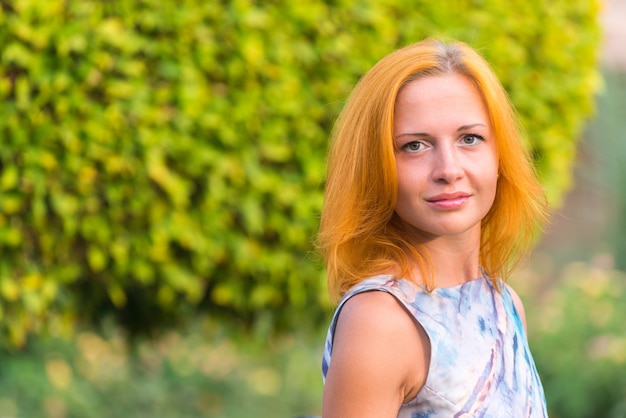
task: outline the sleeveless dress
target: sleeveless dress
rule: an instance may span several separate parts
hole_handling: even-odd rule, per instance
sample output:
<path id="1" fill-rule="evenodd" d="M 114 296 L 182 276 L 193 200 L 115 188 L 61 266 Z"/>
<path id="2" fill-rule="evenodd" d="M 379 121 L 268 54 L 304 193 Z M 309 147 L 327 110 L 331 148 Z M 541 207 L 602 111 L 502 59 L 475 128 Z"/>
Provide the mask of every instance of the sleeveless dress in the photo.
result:
<path id="1" fill-rule="evenodd" d="M 419 325 L 423 327 L 430 340 L 431 358 L 426 382 L 415 398 L 402 406 L 397 416 L 403 418 L 481 417 L 486 418 L 533 417 L 547 417 L 544 393 L 528 344 L 523 324 L 514 304 L 508 288 L 502 281 L 499 293 L 488 278 L 483 277 L 449 288 L 439 288 L 429 292 L 405 278 L 396 280 L 390 275 L 373 276 L 356 285 L 344 296 L 335 313 L 328 332 L 322 364 L 324 381 L 331 362 L 334 331 L 341 308 L 348 299 L 357 294 L 369 291 L 384 291 L 394 296 Z"/>

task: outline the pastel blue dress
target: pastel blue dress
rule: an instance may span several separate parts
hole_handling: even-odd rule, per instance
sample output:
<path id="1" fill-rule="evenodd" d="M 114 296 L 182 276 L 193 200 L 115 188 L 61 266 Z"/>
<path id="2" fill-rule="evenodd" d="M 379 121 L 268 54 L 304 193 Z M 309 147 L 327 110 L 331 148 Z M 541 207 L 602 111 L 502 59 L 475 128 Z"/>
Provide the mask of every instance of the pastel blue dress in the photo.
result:
<path id="1" fill-rule="evenodd" d="M 387 274 L 367 279 L 356 285 L 344 296 L 337 309 L 329 328 L 322 364 L 324 381 L 331 362 L 334 331 L 341 308 L 348 299 L 357 294 L 369 291 L 383 291 L 393 295 L 406 310 L 425 331 L 430 340 L 431 358 L 426 383 L 415 398 L 402 406 L 397 416 L 403 418 L 435 418 L 468 417 L 496 418 L 521 417 L 547 417 L 544 393 L 528 344 L 524 326 L 514 304 L 508 287 L 502 282 L 499 292 L 488 278 L 482 277 L 450 288 L 438 288 L 430 292 L 406 279 L 397 280 Z"/>

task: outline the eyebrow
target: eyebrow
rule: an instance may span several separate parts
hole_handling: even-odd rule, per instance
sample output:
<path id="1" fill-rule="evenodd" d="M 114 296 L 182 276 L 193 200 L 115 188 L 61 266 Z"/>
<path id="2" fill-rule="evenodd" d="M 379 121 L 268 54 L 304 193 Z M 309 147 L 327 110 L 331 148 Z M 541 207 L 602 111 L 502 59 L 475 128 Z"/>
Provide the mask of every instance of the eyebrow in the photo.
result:
<path id="1" fill-rule="evenodd" d="M 406 136 L 419 137 L 429 137 L 430 135 L 431 134 L 420 132 L 410 132 L 408 133 L 403 133 L 396 136 L 393 138 L 398 138 Z M 481 123 L 474 123 L 476 124 L 463 125 L 458 128 L 457 127 L 457 132 L 461 132 L 464 131 L 469 130 L 476 127 L 487 127 L 485 124 Z"/>

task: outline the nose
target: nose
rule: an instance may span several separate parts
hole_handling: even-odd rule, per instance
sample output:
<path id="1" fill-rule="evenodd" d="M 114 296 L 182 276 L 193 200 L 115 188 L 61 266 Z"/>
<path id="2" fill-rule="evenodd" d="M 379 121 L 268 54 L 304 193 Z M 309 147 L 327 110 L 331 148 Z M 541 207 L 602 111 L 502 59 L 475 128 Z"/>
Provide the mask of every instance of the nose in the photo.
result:
<path id="1" fill-rule="evenodd" d="M 465 174 L 460 159 L 459 151 L 455 145 L 445 145 L 437 148 L 433 155 L 434 159 L 433 163 L 432 176 L 433 181 L 437 182 L 452 183 L 461 178 Z"/>

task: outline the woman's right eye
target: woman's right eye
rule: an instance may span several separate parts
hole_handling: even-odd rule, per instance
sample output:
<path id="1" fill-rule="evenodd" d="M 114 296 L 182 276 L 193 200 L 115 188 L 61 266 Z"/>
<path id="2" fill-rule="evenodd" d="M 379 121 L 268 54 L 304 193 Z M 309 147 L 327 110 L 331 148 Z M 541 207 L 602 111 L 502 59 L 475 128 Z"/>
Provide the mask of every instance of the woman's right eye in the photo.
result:
<path id="1" fill-rule="evenodd" d="M 423 150 L 424 146 L 423 142 L 417 141 L 411 141 L 413 142 L 409 142 L 402 146 L 402 149 L 409 152 L 418 152 Z"/>

